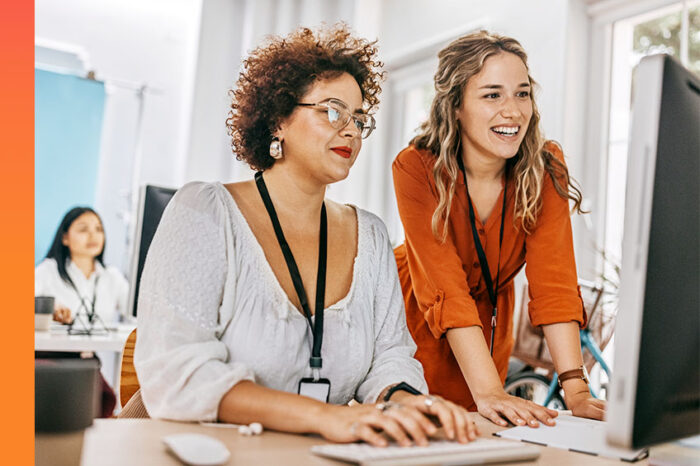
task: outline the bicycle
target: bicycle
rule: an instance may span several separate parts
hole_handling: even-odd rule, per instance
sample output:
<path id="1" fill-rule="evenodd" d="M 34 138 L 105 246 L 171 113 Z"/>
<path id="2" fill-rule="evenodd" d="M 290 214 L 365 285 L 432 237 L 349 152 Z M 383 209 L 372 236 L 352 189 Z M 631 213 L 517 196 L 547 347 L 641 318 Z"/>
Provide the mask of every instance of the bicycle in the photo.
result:
<path id="1" fill-rule="evenodd" d="M 522 364 L 520 368 L 509 374 L 504 385 L 504 389 L 508 394 L 532 401 L 548 408 L 563 410 L 567 409 L 558 384 L 558 374 L 553 370 L 551 379 L 543 374 L 537 373 L 531 365 Z M 580 337 L 582 352 L 588 351 L 593 358 L 593 365 L 598 364 L 610 380 L 611 370 L 602 356 L 602 350 L 596 342 L 591 331 L 591 324 L 585 328 L 580 330 Z M 606 292 L 603 287 L 581 280 L 579 284 L 593 293 L 594 299 L 589 311 L 589 322 L 593 322 L 595 312 L 601 304 L 603 296 Z M 592 396 L 599 398 L 599 394 L 594 388 L 589 386 Z M 605 317 L 601 315 L 601 326 L 606 324 Z M 609 337 L 603 338 L 605 345 L 609 341 Z"/>

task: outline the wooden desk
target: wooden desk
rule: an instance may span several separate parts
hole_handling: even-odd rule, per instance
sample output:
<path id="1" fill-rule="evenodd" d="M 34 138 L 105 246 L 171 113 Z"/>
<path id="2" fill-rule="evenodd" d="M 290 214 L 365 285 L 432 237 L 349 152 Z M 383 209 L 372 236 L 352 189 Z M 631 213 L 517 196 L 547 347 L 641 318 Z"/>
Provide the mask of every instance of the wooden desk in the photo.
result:
<path id="1" fill-rule="evenodd" d="M 217 438 L 225 443 L 231 453 L 230 465 L 340 465 L 341 463 L 313 455 L 309 450 L 311 446 L 326 443 L 321 437 L 313 436 L 295 435 L 266 431 L 260 436 L 248 437 L 239 435 L 236 429 L 204 426 L 197 424 L 155 420 L 129 419 L 98 419 L 86 432 L 84 441 L 82 466 L 159 465 L 182 465 L 179 461 L 167 453 L 161 439 L 165 435 L 188 432 L 206 434 Z M 528 464 L 550 465 L 585 466 L 610 465 L 623 466 L 625 462 L 551 448 L 542 447 L 539 459 Z M 488 435 L 501 429 L 477 415 L 473 415 L 483 435 Z M 641 466 L 649 464 L 647 459 L 633 464 Z M 659 449 L 668 452 L 668 445 Z M 700 458 L 700 452 L 696 452 Z"/>

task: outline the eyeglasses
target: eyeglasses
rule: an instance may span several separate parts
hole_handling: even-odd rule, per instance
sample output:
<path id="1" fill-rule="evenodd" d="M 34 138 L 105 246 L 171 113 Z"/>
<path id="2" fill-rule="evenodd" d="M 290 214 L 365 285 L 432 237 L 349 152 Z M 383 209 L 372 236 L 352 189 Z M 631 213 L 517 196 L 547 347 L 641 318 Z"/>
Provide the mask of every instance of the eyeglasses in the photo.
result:
<path id="1" fill-rule="evenodd" d="M 328 120 L 331 126 L 335 129 L 340 130 L 346 127 L 349 122 L 353 120 L 355 126 L 360 132 L 362 139 L 366 139 L 372 132 L 375 128 L 375 118 L 371 115 L 360 113 L 351 113 L 347 107 L 342 101 L 335 99 L 330 99 L 326 101 L 318 103 L 298 103 L 299 106 L 313 108 L 327 113 Z"/>

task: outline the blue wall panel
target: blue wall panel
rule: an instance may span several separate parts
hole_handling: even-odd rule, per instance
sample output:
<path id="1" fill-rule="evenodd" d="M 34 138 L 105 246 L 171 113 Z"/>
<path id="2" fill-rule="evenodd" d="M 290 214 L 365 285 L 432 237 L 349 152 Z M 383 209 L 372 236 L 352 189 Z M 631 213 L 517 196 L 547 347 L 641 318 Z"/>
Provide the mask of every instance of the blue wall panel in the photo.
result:
<path id="1" fill-rule="evenodd" d="M 99 159 L 100 140 L 105 100 L 104 83 L 42 70 L 35 70 L 35 263 L 41 262 L 46 253 L 61 219 L 67 210 L 76 205 L 94 206 Z"/>

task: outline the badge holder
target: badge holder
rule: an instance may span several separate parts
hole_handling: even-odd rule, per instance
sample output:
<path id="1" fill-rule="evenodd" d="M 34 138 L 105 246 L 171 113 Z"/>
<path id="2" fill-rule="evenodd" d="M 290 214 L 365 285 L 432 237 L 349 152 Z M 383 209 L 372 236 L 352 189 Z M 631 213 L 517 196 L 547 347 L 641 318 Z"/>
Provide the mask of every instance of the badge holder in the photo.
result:
<path id="1" fill-rule="evenodd" d="M 303 396 L 309 397 L 328 404 L 330 392 L 330 381 L 325 378 L 314 379 L 313 377 L 307 377 L 300 380 L 298 388 L 298 393 Z"/>

